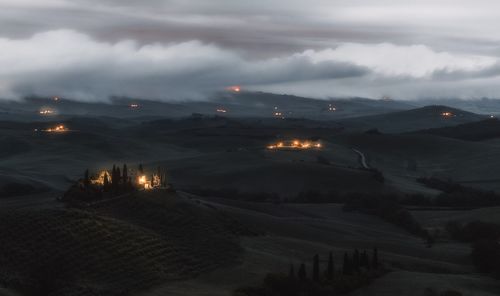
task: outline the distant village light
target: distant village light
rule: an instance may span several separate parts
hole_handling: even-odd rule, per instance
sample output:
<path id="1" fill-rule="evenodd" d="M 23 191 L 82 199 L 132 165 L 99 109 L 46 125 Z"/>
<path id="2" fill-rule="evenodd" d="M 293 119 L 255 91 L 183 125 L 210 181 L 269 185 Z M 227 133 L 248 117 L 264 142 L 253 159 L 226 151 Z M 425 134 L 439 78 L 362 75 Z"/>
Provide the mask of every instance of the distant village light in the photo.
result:
<path id="1" fill-rule="evenodd" d="M 236 85 L 237 86 L 231 86 L 227 88 L 227 90 L 238 93 L 241 92 L 241 87 Z"/>
<path id="2" fill-rule="evenodd" d="M 54 127 L 42 130 L 43 132 L 58 133 L 68 132 L 70 130 L 67 127 L 61 124 Z"/>
<path id="3" fill-rule="evenodd" d="M 443 112 L 440 114 L 444 117 L 451 117 L 455 115 L 451 112 Z"/>
<path id="4" fill-rule="evenodd" d="M 42 109 L 39 112 L 40 115 L 45 115 L 43 116 L 51 115 L 55 113 L 54 110 L 46 108 Z"/>
<path id="5" fill-rule="evenodd" d="M 223 113 L 227 113 L 227 110 L 222 108 L 218 108 L 220 109 L 216 109 L 216 112 Z"/>
<path id="6" fill-rule="evenodd" d="M 269 150 L 304 150 L 316 148 L 316 149 L 320 149 L 324 146 L 318 141 L 303 141 L 295 139 L 296 140 L 288 141 L 281 141 L 274 144 L 271 144 L 267 146 L 268 151 Z"/>

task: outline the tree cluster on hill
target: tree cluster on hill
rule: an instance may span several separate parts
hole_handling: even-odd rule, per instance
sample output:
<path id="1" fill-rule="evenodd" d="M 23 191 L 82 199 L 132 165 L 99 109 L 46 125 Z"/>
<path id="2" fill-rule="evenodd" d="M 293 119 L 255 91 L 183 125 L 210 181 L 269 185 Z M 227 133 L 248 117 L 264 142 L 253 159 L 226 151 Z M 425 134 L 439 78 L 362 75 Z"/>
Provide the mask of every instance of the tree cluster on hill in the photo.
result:
<path id="1" fill-rule="evenodd" d="M 464 186 L 450 180 L 444 180 L 430 177 L 432 178 L 418 178 L 417 181 L 431 188 L 441 190 L 443 192 L 433 199 L 429 199 L 428 203 L 434 206 L 453 207 L 481 207 L 496 206 L 500 205 L 500 194 L 498 194 L 493 191 L 488 191 Z"/>
<path id="2" fill-rule="evenodd" d="M 499 242 L 500 238 L 500 224 L 489 223 L 478 221 L 473 221 L 466 223 L 461 223 L 454 221 L 450 221 L 446 226 L 447 231 L 449 232 L 452 238 L 459 241 L 472 243 L 472 252 L 471 254 L 475 264 L 479 271 L 492 274 L 495 278 L 500 278 L 500 246 Z"/>
<path id="3" fill-rule="evenodd" d="M 400 205 L 398 195 L 392 194 L 353 194 L 348 198 L 347 198 L 343 208 L 344 211 L 358 211 L 380 217 L 384 220 L 402 228 L 411 233 L 426 239 L 429 248 L 433 243 L 433 239 L 429 232 L 421 226 L 408 210 Z"/>
<path id="4" fill-rule="evenodd" d="M 312 266 L 310 274 L 305 263 L 300 264 L 296 270 L 295 265 L 291 264 L 288 274 L 280 273 L 271 273 L 266 276 L 261 287 L 246 287 L 237 289 L 234 294 L 236 296 L 276 296 L 280 295 L 295 296 L 309 295 L 314 296 L 322 296 L 342 294 L 346 294 L 361 287 L 369 285 L 371 281 L 381 276 L 387 272 L 380 261 L 377 248 L 374 248 L 370 256 L 365 249 L 363 252 L 356 250 L 350 254 L 347 251 L 344 255 L 341 268 L 336 268 L 332 252 L 329 253 L 326 263 L 322 266 L 319 255 L 314 255 L 312 259 Z"/>
<path id="5" fill-rule="evenodd" d="M 111 172 L 108 177 L 108 173 L 103 174 L 103 178 L 102 182 L 92 182 L 88 168 L 84 173 L 83 178 L 74 185 L 69 188 L 65 193 L 63 197 L 63 201 L 88 202 L 94 201 L 119 195 L 132 192 L 137 189 L 129 175 L 129 169 L 125 163 L 120 171 L 120 166 L 113 165 Z M 142 171 L 142 165 L 139 165 L 139 171 Z"/>

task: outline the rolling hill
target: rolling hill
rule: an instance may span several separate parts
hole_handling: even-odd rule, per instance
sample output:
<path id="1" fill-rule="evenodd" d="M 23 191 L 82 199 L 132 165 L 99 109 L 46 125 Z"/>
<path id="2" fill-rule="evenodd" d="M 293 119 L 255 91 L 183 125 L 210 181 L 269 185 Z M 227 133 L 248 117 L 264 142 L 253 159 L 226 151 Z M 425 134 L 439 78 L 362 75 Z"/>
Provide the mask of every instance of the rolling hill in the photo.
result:
<path id="1" fill-rule="evenodd" d="M 480 141 L 498 138 L 500 138 L 500 121 L 497 119 L 488 119 L 482 121 L 467 123 L 449 127 L 436 128 L 417 131 L 414 133 L 429 134 L 444 137 L 452 138 L 470 141 Z"/>
<path id="2" fill-rule="evenodd" d="M 427 106 L 420 108 L 394 112 L 386 114 L 346 119 L 341 121 L 347 128 L 360 130 L 377 129 L 382 132 L 393 133 L 399 133 L 431 128 L 436 128 L 466 123 L 483 120 L 490 116 L 477 114 L 445 106 Z M 448 116 L 444 115 L 447 112 Z"/>
<path id="3" fill-rule="evenodd" d="M 220 212 L 173 195 L 160 192 L 149 193 L 143 192 L 131 196 L 81 209 L 31 209 L 2 211 L 0 215 L 0 234 L 2 241 L 0 248 L 0 282 L 15 290 L 38 295 L 118 295 L 143 290 L 160 283 L 193 277 L 201 273 L 232 262 L 239 256 L 240 250 L 235 232 L 237 225 Z"/>

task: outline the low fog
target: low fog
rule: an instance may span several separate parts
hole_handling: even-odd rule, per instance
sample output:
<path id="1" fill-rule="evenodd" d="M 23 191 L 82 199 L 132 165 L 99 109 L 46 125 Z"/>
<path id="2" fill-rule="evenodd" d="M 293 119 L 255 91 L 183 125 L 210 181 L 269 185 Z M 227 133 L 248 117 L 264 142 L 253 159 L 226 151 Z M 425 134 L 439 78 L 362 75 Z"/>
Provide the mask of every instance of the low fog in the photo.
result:
<path id="1" fill-rule="evenodd" d="M 439 98 L 496 98 L 499 91 L 498 43 L 494 28 L 499 26 L 496 2 L 485 0 L 475 2 L 457 1 L 420 1 L 416 3 L 404 1 L 382 1 L 378 7 L 369 1 L 331 1 L 315 0 L 310 2 L 290 1 L 285 5 L 278 0 L 248 3 L 220 0 L 208 4 L 197 1 L 149 1 L 138 3 L 132 1 L 54 0 L 42 2 L 29 0 L 0 2 L 0 99 L 16 100 L 30 95 L 57 96 L 86 101 L 106 101 L 111 96 L 124 96 L 165 101 L 174 100 L 205 99 L 231 85 L 241 85 L 244 90 L 294 94 L 319 98 L 361 96 L 371 98 L 389 96 L 400 99 Z"/>

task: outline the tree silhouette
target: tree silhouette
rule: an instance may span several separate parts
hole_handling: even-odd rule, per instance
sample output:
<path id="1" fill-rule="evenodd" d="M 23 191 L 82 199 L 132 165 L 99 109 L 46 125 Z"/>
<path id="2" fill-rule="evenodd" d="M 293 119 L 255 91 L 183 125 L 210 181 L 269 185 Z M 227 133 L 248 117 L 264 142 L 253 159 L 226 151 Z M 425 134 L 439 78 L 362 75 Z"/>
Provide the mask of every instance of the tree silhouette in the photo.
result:
<path id="1" fill-rule="evenodd" d="M 116 167 L 114 164 L 112 168 L 111 179 L 111 184 L 114 188 L 115 187 L 117 183 L 116 172 Z"/>
<path id="2" fill-rule="evenodd" d="M 141 164 L 139 164 L 138 171 L 141 175 L 144 174 L 143 165 Z"/>
<path id="3" fill-rule="evenodd" d="M 331 253 L 330 251 L 329 256 L 327 271 L 327 276 L 328 280 L 332 280 L 334 276 L 334 265 L 332 251 Z"/>
<path id="4" fill-rule="evenodd" d="M 378 249 L 376 248 L 374 248 L 373 251 L 372 260 L 372 264 L 371 264 L 374 269 L 378 269 L 379 265 L 378 253 Z"/>
<path id="5" fill-rule="evenodd" d="M 359 272 L 360 268 L 360 255 L 358 249 L 355 249 L 354 253 L 353 254 L 353 258 L 352 262 L 353 270 L 357 272 Z"/>
<path id="6" fill-rule="evenodd" d="M 123 165 L 122 175 L 122 179 L 124 184 L 126 184 L 128 181 L 128 169 L 126 164 Z"/>
<path id="7" fill-rule="evenodd" d="M 109 183 L 108 174 L 104 174 L 103 187 L 103 188 L 105 192 L 109 190 Z"/>
<path id="8" fill-rule="evenodd" d="M 306 272 L 306 268 L 304 263 L 303 262 L 300 266 L 299 270 L 298 271 L 298 276 L 301 281 L 305 281 L 307 277 Z"/>
<path id="9" fill-rule="evenodd" d="M 351 261 L 347 252 L 344 254 L 343 267 L 343 274 L 346 275 L 351 275 L 352 273 L 352 266 Z"/>
<path id="10" fill-rule="evenodd" d="M 360 260 L 360 267 L 364 267 L 365 268 L 370 269 L 370 262 L 366 251 L 365 249 L 361 255 Z"/>
<path id="11" fill-rule="evenodd" d="M 119 167 L 116 167 L 116 174 L 117 188 L 118 188 L 121 181 L 120 178 L 121 180 L 121 172 Z"/>
<path id="12" fill-rule="evenodd" d="M 317 253 L 313 258 L 313 280 L 317 282 L 319 281 L 319 257 Z"/>
<path id="13" fill-rule="evenodd" d="M 88 188 L 90 184 L 89 171 L 90 170 L 86 169 L 84 175 L 83 186 L 84 184 L 85 189 L 89 189 Z"/>
<path id="14" fill-rule="evenodd" d="M 290 266 L 289 274 L 289 278 L 292 279 L 296 278 L 295 277 L 295 274 L 293 262 Z"/>

